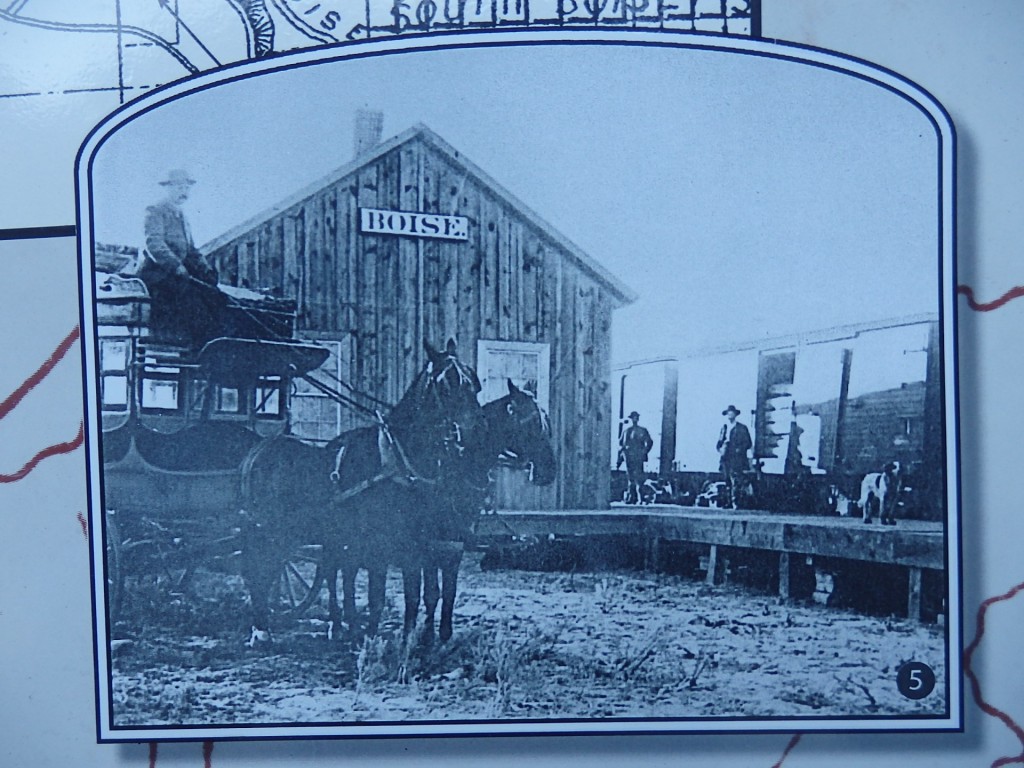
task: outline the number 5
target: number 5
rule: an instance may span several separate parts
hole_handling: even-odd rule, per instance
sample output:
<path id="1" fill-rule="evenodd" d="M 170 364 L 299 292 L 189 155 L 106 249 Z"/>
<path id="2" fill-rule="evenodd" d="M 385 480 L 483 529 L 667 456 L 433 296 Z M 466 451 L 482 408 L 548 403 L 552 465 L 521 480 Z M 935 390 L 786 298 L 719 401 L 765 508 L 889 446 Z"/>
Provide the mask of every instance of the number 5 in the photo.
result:
<path id="1" fill-rule="evenodd" d="M 921 677 L 921 670 L 917 668 L 910 670 L 909 677 L 909 690 L 915 692 L 923 688 L 924 682 Z"/>

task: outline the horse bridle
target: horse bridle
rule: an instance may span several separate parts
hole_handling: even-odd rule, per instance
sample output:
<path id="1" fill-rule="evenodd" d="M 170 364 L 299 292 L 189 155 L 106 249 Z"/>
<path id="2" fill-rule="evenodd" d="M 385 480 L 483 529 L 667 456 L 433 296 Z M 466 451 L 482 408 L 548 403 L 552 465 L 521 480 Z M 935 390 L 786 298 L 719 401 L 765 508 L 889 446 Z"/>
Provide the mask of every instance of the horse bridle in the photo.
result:
<path id="1" fill-rule="evenodd" d="M 443 426 L 445 435 L 441 441 L 446 455 L 453 455 L 457 458 L 464 455 L 466 448 L 464 441 L 464 428 L 457 418 L 444 418 L 439 422 L 439 426 Z M 472 386 L 478 391 L 480 385 L 471 371 L 467 372 L 463 365 L 453 355 L 446 355 L 444 367 L 435 375 L 432 368 L 435 364 L 431 361 L 429 371 L 435 385 L 441 385 L 452 370 L 456 372 L 459 378 L 459 386 L 468 385 Z M 444 411 L 439 394 L 436 386 L 430 388 L 440 411 Z"/>
<path id="2" fill-rule="evenodd" d="M 534 397 L 527 394 L 526 396 L 534 408 L 528 412 L 521 414 L 515 413 L 514 403 L 511 395 L 506 396 L 508 400 L 505 407 L 506 412 L 512 420 L 514 429 L 525 427 L 535 418 L 539 420 L 542 435 L 550 435 L 550 428 L 547 414 Z M 533 483 L 534 475 L 534 461 L 524 460 L 507 447 L 498 457 L 499 465 L 520 469 L 526 469 L 529 473 L 529 479 Z"/>

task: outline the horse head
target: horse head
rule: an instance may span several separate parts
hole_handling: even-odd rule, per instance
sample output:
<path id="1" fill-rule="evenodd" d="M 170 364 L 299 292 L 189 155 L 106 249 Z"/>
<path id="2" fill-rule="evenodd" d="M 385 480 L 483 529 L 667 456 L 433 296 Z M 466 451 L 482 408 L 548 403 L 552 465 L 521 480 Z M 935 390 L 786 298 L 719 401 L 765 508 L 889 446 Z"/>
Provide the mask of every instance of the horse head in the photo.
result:
<path id="1" fill-rule="evenodd" d="M 424 339 L 424 345 L 428 358 L 424 381 L 426 391 L 432 395 L 437 411 L 445 421 L 449 421 L 455 431 L 463 434 L 458 438 L 461 445 L 465 445 L 472 433 L 483 424 L 481 407 L 477 396 L 481 389 L 480 381 L 474 369 L 458 358 L 456 343 L 450 337 L 443 352 L 437 351 Z"/>
<path id="2" fill-rule="evenodd" d="M 454 466 L 483 424 L 482 410 L 477 398 L 480 382 L 473 368 L 459 359 L 455 342 L 450 339 L 444 351 L 439 351 L 424 340 L 427 361 L 400 402 L 393 409 L 388 420 L 391 427 L 399 436 L 413 464 L 424 469 L 424 476 L 435 477 L 438 470 L 446 465 Z"/>
<path id="3" fill-rule="evenodd" d="M 533 395 L 520 389 L 510 379 L 507 380 L 508 394 L 503 397 L 484 406 L 484 413 L 491 439 L 501 457 L 501 463 L 530 470 L 531 482 L 537 485 L 549 485 L 555 480 L 556 463 L 550 437 L 550 423 L 546 413 Z"/>

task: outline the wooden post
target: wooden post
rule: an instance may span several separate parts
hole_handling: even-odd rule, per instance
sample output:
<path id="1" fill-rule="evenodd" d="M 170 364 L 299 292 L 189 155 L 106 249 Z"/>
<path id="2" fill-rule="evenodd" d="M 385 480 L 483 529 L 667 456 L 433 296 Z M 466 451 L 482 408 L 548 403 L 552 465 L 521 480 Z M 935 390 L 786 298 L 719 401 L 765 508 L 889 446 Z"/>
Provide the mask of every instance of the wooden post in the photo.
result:
<path id="1" fill-rule="evenodd" d="M 646 569 L 655 572 L 659 570 L 660 562 L 660 537 L 656 536 L 652 536 L 647 540 L 646 563 Z"/>
<path id="2" fill-rule="evenodd" d="M 921 568 L 911 566 L 908 570 L 908 618 L 913 621 L 920 621 L 921 617 L 921 596 L 922 574 Z"/>
<path id="3" fill-rule="evenodd" d="M 661 477 L 668 477 L 672 474 L 676 445 L 676 419 L 678 408 L 678 370 L 675 363 L 665 363 L 663 402 L 663 414 L 661 427 L 660 456 L 658 471 Z"/>
<path id="4" fill-rule="evenodd" d="M 779 582 L 778 593 L 780 598 L 786 599 L 790 599 L 790 553 L 784 551 L 779 553 Z"/>
<path id="5" fill-rule="evenodd" d="M 725 558 L 720 556 L 718 544 L 712 544 L 709 551 L 708 566 L 706 581 L 707 585 L 717 585 L 722 583 L 724 575 L 725 565 Z"/>

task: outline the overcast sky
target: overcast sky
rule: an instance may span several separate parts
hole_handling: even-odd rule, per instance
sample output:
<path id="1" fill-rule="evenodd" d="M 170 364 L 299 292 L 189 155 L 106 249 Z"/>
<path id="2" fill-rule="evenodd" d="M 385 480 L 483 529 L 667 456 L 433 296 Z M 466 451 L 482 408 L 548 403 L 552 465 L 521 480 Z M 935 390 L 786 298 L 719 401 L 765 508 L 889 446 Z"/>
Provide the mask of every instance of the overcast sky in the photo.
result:
<path id="1" fill-rule="evenodd" d="M 160 197 L 158 182 L 170 168 L 185 167 L 199 180 L 187 210 L 197 243 L 206 242 L 351 160 L 353 112 L 363 106 L 385 112 L 385 139 L 423 121 L 633 289 L 641 298 L 614 316 L 613 360 L 618 363 L 700 347 L 938 310 L 937 137 L 923 113 L 901 97 L 863 81 L 805 65 L 737 54 L 643 47 L 575 45 L 411 53 L 329 64 L 267 75 L 194 94 L 140 117 L 109 139 L 97 155 L 94 170 L 96 237 L 99 242 L 141 244 L 144 207 Z"/>

